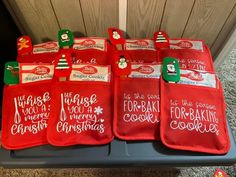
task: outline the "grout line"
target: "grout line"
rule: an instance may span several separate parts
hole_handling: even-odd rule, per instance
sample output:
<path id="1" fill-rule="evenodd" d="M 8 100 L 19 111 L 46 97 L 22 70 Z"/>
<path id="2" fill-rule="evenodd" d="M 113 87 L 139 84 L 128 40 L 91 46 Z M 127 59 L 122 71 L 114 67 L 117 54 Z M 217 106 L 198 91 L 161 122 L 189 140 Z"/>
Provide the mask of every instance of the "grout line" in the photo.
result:
<path id="1" fill-rule="evenodd" d="M 58 25 L 59 29 L 61 29 L 61 27 L 58 19 L 53 5 L 52 2 L 52 0 L 50 0 L 50 3 L 55 17 Z"/>
<path id="2" fill-rule="evenodd" d="M 184 33 L 186 29 L 187 25 L 192 14 L 192 12 L 196 2 L 196 0 L 194 0 L 194 3 L 193 4 L 190 12 L 187 20 L 185 26 L 181 35 L 181 38 L 183 38 Z"/>
<path id="3" fill-rule="evenodd" d="M 212 43 L 210 47 L 210 50 L 212 48 L 220 35 L 220 34 L 225 26 L 228 20 L 233 12 L 234 8 L 236 8 L 236 3 L 235 3 L 229 14 L 224 23 L 221 29 Z M 218 52 L 217 50 L 216 53 L 214 55 Z"/>
<path id="4" fill-rule="evenodd" d="M 162 15 L 160 22 L 159 29 L 158 31 L 162 30 L 161 29 L 162 24 L 163 20 L 166 7 L 167 1 L 169 0 L 166 0 L 163 8 Z"/>
<path id="5" fill-rule="evenodd" d="M 123 30 L 125 33 L 127 30 L 127 0 L 119 0 L 119 29 Z"/>
<path id="6" fill-rule="evenodd" d="M 83 23 L 85 31 L 85 36 L 88 36 L 87 30 L 85 22 L 84 15 L 81 3 L 81 0 L 79 0 L 80 8 L 83 21 Z"/>

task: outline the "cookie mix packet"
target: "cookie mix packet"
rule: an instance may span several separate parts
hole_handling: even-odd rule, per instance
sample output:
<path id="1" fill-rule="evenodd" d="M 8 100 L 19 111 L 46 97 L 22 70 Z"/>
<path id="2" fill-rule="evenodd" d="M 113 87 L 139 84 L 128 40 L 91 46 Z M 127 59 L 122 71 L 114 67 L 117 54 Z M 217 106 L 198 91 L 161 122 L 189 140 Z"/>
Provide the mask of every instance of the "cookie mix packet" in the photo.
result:
<path id="1" fill-rule="evenodd" d="M 109 82 L 110 80 L 111 70 L 110 66 L 103 66 L 87 64 L 76 64 L 72 65 L 72 71 L 70 77 L 70 81 L 96 81 Z"/>
<path id="2" fill-rule="evenodd" d="M 50 64 L 37 64 L 23 63 L 19 63 L 19 73 L 20 83 L 26 83 L 39 81 L 46 80 L 51 80 L 53 78 L 54 70 L 54 65 Z"/>
<path id="3" fill-rule="evenodd" d="M 128 77 L 135 78 L 160 78 L 161 72 L 161 65 L 157 64 L 131 64 L 131 72 L 128 76 Z"/>
<path id="4" fill-rule="evenodd" d="M 216 80 L 217 78 L 216 74 L 205 72 L 198 71 L 194 70 L 180 70 L 180 81 L 177 83 L 181 84 L 185 84 L 199 86 L 203 86 L 207 87 L 216 88 L 218 87 L 217 84 Z"/>

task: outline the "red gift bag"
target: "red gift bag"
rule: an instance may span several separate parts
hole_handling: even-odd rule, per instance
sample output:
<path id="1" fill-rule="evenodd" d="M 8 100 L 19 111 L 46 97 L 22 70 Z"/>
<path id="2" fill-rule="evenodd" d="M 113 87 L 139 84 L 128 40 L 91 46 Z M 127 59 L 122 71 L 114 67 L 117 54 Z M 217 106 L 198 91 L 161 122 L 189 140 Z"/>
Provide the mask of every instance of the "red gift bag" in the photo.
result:
<path id="1" fill-rule="evenodd" d="M 159 57 L 160 63 L 166 57 L 172 57 L 178 59 L 180 66 L 180 68 L 185 69 L 189 69 L 205 71 L 214 71 L 214 68 L 211 54 L 209 48 L 205 45 L 203 41 L 199 40 L 179 39 L 170 39 L 170 49 L 164 49 L 159 51 Z"/>
<path id="2" fill-rule="evenodd" d="M 161 125 L 160 129 L 162 142 L 168 147 L 173 149 L 203 152 L 215 154 L 222 154 L 227 153 L 230 147 L 230 142 L 228 134 L 225 111 L 225 105 L 223 95 L 223 90 L 221 85 L 217 88 L 213 88 L 202 86 L 188 85 L 184 84 L 168 83 L 161 79 Z M 220 82 L 218 78 L 216 82 Z"/>
<path id="3" fill-rule="evenodd" d="M 51 99 L 50 94 L 50 89 L 51 81 L 41 81 L 41 82 L 22 84 L 10 86 L 5 86 L 4 89 L 3 107 L 2 114 L 2 144 L 4 148 L 11 149 L 19 149 L 31 147 L 39 145 L 47 144 L 47 140 L 46 135 L 47 124 L 50 112 L 50 103 Z"/>
<path id="4" fill-rule="evenodd" d="M 153 140 L 159 139 L 159 86 L 159 79 L 149 78 L 124 78 L 115 78 L 114 99 L 114 114 L 113 129 L 115 136 L 123 140 Z"/>
<path id="5" fill-rule="evenodd" d="M 109 143 L 113 138 L 111 124 L 111 100 L 110 83 L 103 82 L 83 81 L 65 81 L 63 82 L 55 82 L 53 86 L 52 93 L 51 111 L 49 124 L 47 134 L 47 138 L 49 143 L 56 146 L 66 146 L 79 144 L 88 145 L 97 145 Z"/>

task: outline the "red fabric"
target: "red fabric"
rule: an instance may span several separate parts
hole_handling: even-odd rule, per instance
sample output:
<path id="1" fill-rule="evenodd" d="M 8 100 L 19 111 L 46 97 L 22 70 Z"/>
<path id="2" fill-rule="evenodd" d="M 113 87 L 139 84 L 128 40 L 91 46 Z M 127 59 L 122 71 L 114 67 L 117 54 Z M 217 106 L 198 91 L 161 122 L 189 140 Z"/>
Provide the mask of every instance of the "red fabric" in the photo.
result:
<path id="1" fill-rule="evenodd" d="M 113 130 L 115 135 L 119 138 L 123 140 L 155 140 L 159 139 L 159 79 L 135 78 L 116 78 L 115 82 L 114 108 L 114 113 Z"/>
<path id="2" fill-rule="evenodd" d="M 146 63 L 157 62 L 158 60 L 157 50 L 155 48 L 153 39 L 149 39 L 147 38 L 145 39 L 127 39 L 126 42 L 125 47 L 125 51 L 130 57 L 132 62 L 142 63 Z M 136 47 L 138 48 L 131 50 L 127 49 L 126 45 L 129 43 L 128 40 L 133 40 L 137 42 L 133 42 L 137 45 Z M 145 46 L 153 47 L 151 49 L 145 48 Z M 152 44 L 149 43 L 152 42 Z"/>
<path id="3" fill-rule="evenodd" d="M 110 87 L 109 83 L 95 82 L 88 82 L 83 81 L 81 82 L 56 82 L 53 84 L 52 93 L 51 111 L 50 118 L 47 135 L 47 138 L 50 144 L 57 146 L 66 146 L 79 144 L 88 145 L 92 145 L 105 144 L 110 142 L 113 138 L 111 124 L 111 100 Z"/>
<path id="4" fill-rule="evenodd" d="M 180 150 L 185 150 L 218 154 L 223 154 L 229 151 L 230 145 L 226 121 L 225 106 L 222 87 L 217 89 L 213 88 L 189 85 L 182 84 L 168 83 L 161 79 L 161 125 L 160 129 L 161 133 L 161 140 L 167 147 Z"/>
<path id="5" fill-rule="evenodd" d="M 39 145 L 47 144 L 46 134 L 47 122 L 49 117 L 50 101 L 50 89 L 51 81 L 43 81 L 34 83 L 20 85 L 6 86 L 4 88 L 3 108 L 2 127 L 2 144 L 4 148 L 11 149 L 19 149 L 31 147 Z"/>
<path id="6" fill-rule="evenodd" d="M 109 63 L 110 55 L 110 45 L 107 41 L 105 44 L 106 46 L 106 50 L 104 51 L 102 51 L 94 49 L 76 50 L 77 49 L 59 49 L 59 52 L 43 53 L 37 54 L 19 55 L 17 56 L 17 60 L 18 62 L 27 63 L 41 63 L 39 62 L 46 63 L 53 63 L 55 59 L 55 58 L 58 54 L 59 53 L 65 53 L 63 52 L 70 53 L 71 55 L 74 63 L 91 63 L 103 65 L 107 65 Z"/>
<path id="7" fill-rule="evenodd" d="M 109 38 L 112 44 L 115 45 L 119 44 L 123 44 L 125 43 L 125 39 L 124 38 L 121 30 L 117 28 L 108 28 L 108 32 Z"/>
<path id="8" fill-rule="evenodd" d="M 209 49 L 205 44 L 204 47 L 204 51 L 199 51 L 192 49 L 168 49 L 160 50 L 159 53 L 159 59 L 161 63 L 165 57 L 172 57 L 178 59 L 180 66 L 180 68 L 185 69 L 190 69 L 206 71 L 214 71 L 214 68 L 211 54 Z"/>

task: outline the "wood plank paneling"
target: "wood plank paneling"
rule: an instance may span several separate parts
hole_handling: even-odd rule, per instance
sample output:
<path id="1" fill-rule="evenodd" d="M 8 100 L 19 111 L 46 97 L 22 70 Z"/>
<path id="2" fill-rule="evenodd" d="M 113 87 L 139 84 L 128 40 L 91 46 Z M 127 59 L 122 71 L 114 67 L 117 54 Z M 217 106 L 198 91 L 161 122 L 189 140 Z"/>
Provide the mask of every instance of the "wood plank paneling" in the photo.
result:
<path id="1" fill-rule="evenodd" d="M 74 32 L 76 37 L 85 36 L 87 35 L 85 29 L 82 14 L 81 10 L 80 1 L 78 0 L 51 0 L 52 5 L 59 23 L 60 28 L 65 28 L 69 29 L 73 32 Z"/>
<path id="2" fill-rule="evenodd" d="M 88 36 L 102 36 L 107 37 L 108 35 L 107 28 L 110 27 L 118 27 L 119 23 L 119 16 L 118 9 L 119 5 L 118 4 L 118 0 L 81 0 L 81 4 L 83 16 L 84 18 L 85 26 L 87 33 Z"/>
<path id="3" fill-rule="evenodd" d="M 57 38 L 57 33 L 59 29 L 59 27 L 55 16 L 51 5 L 50 1 L 46 0 L 42 0 L 38 1 L 34 0 L 8 0 L 9 4 L 14 11 L 16 15 L 20 20 L 20 24 L 22 24 L 24 29 L 26 33 L 32 37 L 34 43 L 43 42 L 41 41 L 48 40 L 56 40 Z"/>
<path id="4" fill-rule="evenodd" d="M 153 37 L 154 32 L 159 30 L 161 22 L 163 12 L 165 4 L 166 1 L 164 0 L 128 0 L 127 29 L 128 36 L 134 38 L 138 38 Z"/>
<path id="5" fill-rule="evenodd" d="M 22 34 L 26 34 L 26 32 L 23 26 L 20 22 L 20 18 L 19 20 L 15 13 L 14 9 L 12 9 L 11 5 L 10 5 L 8 0 L 3 0 L 3 1 L 5 5 L 5 6 L 9 12 L 16 25 Z"/>
<path id="6" fill-rule="evenodd" d="M 236 6 L 235 4 L 234 8 L 230 14 L 222 29 L 219 33 L 216 39 L 211 47 L 211 51 L 213 55 L 214 60 L 215 59 L 219 50 L 223 47 L 223 45 L 229 36 L 228 36 L 234 27 L 236 27 Z"/>
<path id="7" fill-rule="evenodd" d="M 186 28 L 183 34 L 183 37 L 198 39 L 204 39 L 208 45 L 209 46 L 211 46 L 221 29 L 224 24 L 224 23 L 232 9 L 235 3 L 235 0 L 196 0 Z"/>
<path id="8" fill-rule="evenodd" d="M 163 18 L 161 25 L 161 30 L 163 30 L 167 32 L 170 37 L 175 38 L 181 37 L 187 22 L 194 3 L 194 0 L 178 0 L 178 2 L 175 1 L 177 0 L 167 0 L 164 13 Z"/>

